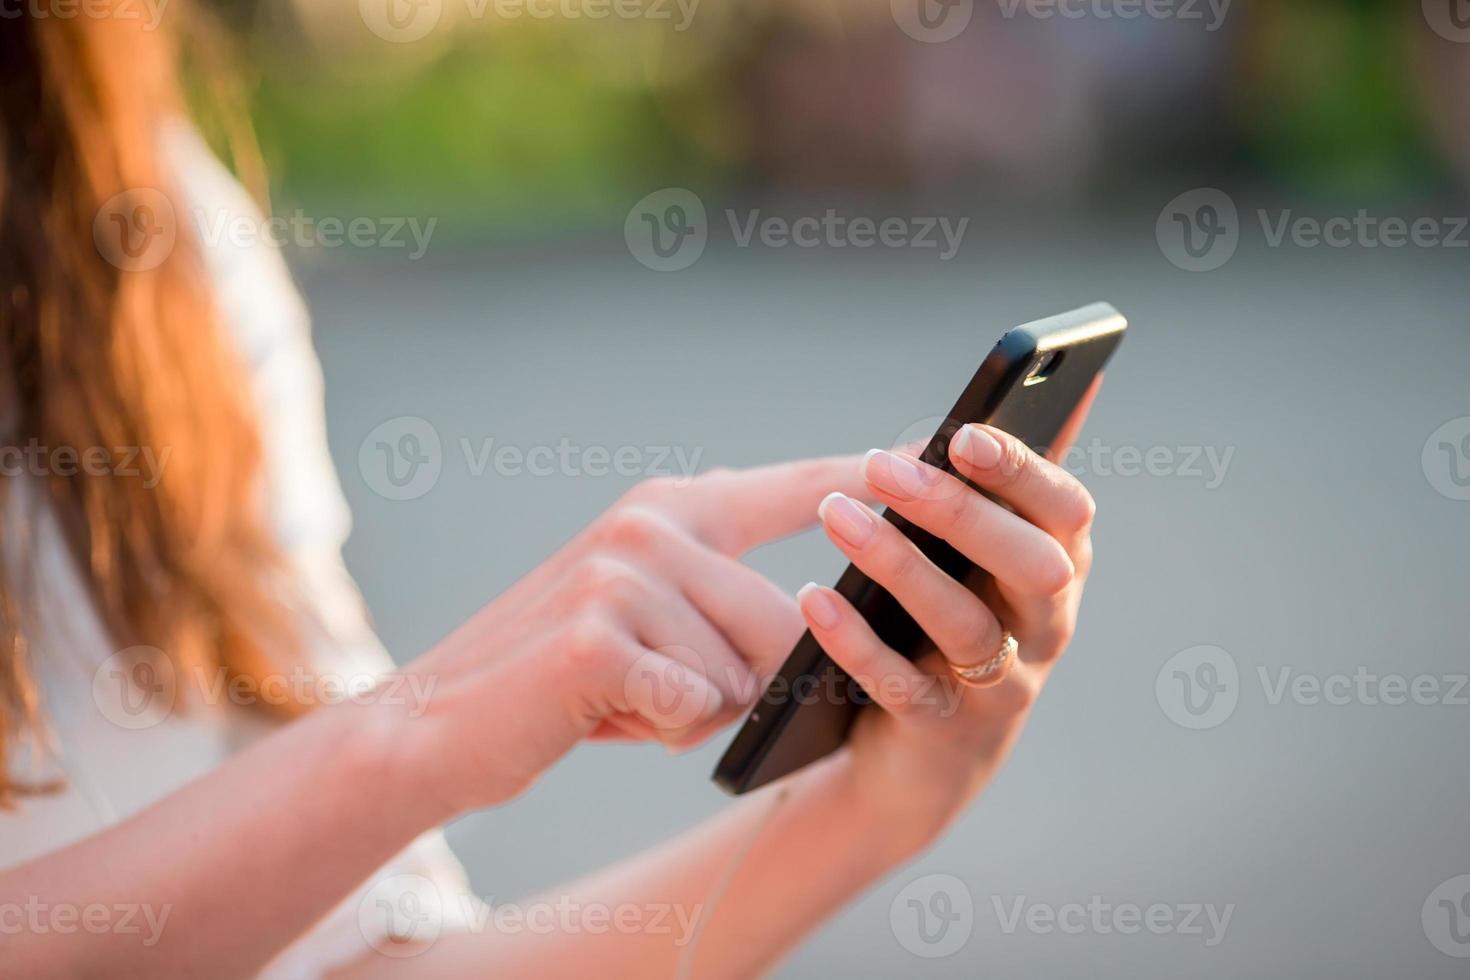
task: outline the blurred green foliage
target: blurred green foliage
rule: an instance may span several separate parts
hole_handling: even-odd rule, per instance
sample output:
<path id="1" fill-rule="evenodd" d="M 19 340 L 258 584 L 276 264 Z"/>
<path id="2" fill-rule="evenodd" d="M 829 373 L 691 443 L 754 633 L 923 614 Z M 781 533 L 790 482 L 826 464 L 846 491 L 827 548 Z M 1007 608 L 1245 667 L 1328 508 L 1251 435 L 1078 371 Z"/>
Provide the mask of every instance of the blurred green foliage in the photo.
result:
<path id="1" fill-rule="evenodd" d="M 306 201 L 317 212 L 349 211 L 369 200 L 375 212 L 440 215 L 440 236 L 537 238 L 566 232 L 615 214 L 620 223 L 632 200 L 672 180 L 718 180 L 730 167 L 685 121 L 692 112 L 713 111 L 720 94 L 698 77 L 674 96 L 648 84 L 610 80 L 577 46 L 549 32 L 504 32 L 458 44 L 426 64 L 376 74 L 315 72 L 305 76 L 286 63 L 258 58 L 250 110 L 270 173 L 277 207 Z"/>
<path id="2" fill-rule="evenodd" d="M 729 187 L 782 176 L 752 173 L 750 147 L 762 135 L 747 98 L 770 79 L 753 79 L 764 46 L 777 36 L 776 14 L 729 14 L 748 5 L 732 1 L 726 12 L 702 12 L 697 33 L 658 36 L 644 24 L 523 22 L 447 33 L 443 47 L 427 51 L 351 36 L 338 48 L 316 48 L 299 25 L 264 28 L 248 17 L 234 17 L 249 57 L 248 105 L 271 178 L 276 210 L 299 206 L 318 214 L 373 213 L 438 216 L 440 238 L 548 239 L 622 220 L 631 202 L 660 186 Z M 1234 46 L 1217 82 L 1233 111 L 1219 112 L 1192 166 L 1243 168 L 1242 176 L 1322 195 L 1381 194 L 1434 185 L 1445 172 L 1432 147 L 1417 85 L 1413 29 L 1418 5 L 1389 0 L 1298 0 L 1232 7 L 1230 29 L 1216 36 Z M 796 44 L 843 44 L 858 30 L 892 31 L 885 5 L 880 18 L 794 35 Z M 1156 167 L 1178 150 L 1163 123 L 1156 139 L 1147 140 Z M 1150 180 L 1140 161 L 1130 160 L 1125 170 L 1135 179 Z M 904 127 L 894 127 L 895 154 L 903 156 Z M 917 74 L 890 79 L 892 86 L 916 85 Z M 694 62 L 671 66 L 658 60 L 678 55 Z M 366 31 L 349 15 L 344 30 Z M 879 71 L 909 63 L 897 57 Z"/>
<path id="3" fill-rule="evenodd" d="M 1322 194 L 1389 193 L 1423 183 L 1438 170 L 1425 137 L 1427 128 L 1416 84 L 1411 18 L 1405 15 L 1405 5 L 1391 0 L 1300 0 L 1256 7 L 1245 60 L 1248 80 L 1238 122 L 1249 166 L 1294 188 Z"/>

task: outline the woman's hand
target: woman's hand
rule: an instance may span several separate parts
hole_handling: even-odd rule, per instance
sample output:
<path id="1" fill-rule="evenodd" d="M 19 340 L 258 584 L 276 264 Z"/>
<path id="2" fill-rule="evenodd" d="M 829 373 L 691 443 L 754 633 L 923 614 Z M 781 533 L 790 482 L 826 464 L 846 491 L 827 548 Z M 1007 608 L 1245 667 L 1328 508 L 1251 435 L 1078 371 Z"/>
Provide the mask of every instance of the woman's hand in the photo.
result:
<path id="1" fill-rule="evenodd" d="M 862 504 L 835 492 L 821 504 L 822 523 L 833 543 L 870 577 L 895 596 L 935 644 L 913 664 L 883 644 L 847 601 L 831 589 L 809 584 L 799 593 L 800 607 L 812 632 L 829 655 L 860 683 L 882 709 L 862 712 L 845 753 L 854 789 L 862 802 L 894 809 L 893 819 L 911 828 L 910 847 L 925 845 L 1003 763 L 1050 671 L 1072 637 L 1083 586 L 1092 561 L 1090 533 L 1094 511 L 1093 498 L 1073 476 L 1005 433 L 982 424 L 960 428 L 949 447 L 956 471 L 1007 504 L 1003 507 L 958 480 L 903 453 L 872 452 L 863 462 L 864 476 L 876 498 L 910 521 L 945 540 L 990 574 L 978 580 L 978 593 L 940 571 L 891 524 Z M 983 665 L 1001 650 L 1007 631 L 1019 642 L 1019 652 L 1000 681 L 984 689 L 963 685 L 949 668 Z M 1086 403 L 1073 418 L 1057 458 L 1085 415 Z"/>
<path id="2" fill-rule="evenodd" d="M 655 738 L 677 748 L 693 744 L 740 714 L 761 692 L 762 677 L 780 663 L 803 624 L 793 599 L 736 558 L 759 544 L 796 532 L 814 521 L 818 503 L 833 489 L 866 496 L 856 457 L 802 461 L 742 471 L 714 471 L 683 484 L 668 478 L 641 483 L 546 562 L 474 616 L 468 623 L 406 669 L 434 685 L 424 717 L 408 719 L 373 707 L 390 725 L 387 740 L 425 793 L 443 802 L 444 817 L 512 798 L 579 741 L 588 737 Z"/>

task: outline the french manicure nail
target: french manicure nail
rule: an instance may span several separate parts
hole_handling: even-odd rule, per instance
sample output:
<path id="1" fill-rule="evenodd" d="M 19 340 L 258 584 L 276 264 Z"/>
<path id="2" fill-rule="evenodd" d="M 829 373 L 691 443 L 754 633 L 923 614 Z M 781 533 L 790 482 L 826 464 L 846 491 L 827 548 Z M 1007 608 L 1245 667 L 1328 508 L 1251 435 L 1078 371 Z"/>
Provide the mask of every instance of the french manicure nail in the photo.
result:
<path id="1" fill-rule="evenodd" d="M 876 526 L 872 517 L 857 503 L 839 492 L 835 492 L 828 495 L 818 507 L 818 515 L 826 526 L 844 542 L 854 548 L 863 548 L 873 536 Z"/>
<path id="2" fill-rule="evenodd" d="M 802 608 L 817 625 L 824 629 L 831 629 L 837 626 L 840 620 L 840 612 L 836 604 L 826 591 L 813 582 L 809 582 L 797 592 L 798 601 Z"/>
<path id="3" fill-rule="evenodd" d="M 874 449 L 869 451 L 864 460 L 864 474 L 867 480 L 881 491 L 904 500 L 912 500 L 921 497 L 927 488 L 922 472 L 915 464 L 900 456 L 886 451 Z"/>
<path id="4" fill-rule="evenodd" d="M 993 469 L 1000 463 L 1002 453 L 1000 445 L 994 437 L 984 430 L 974 425 L 967 425 L 960 428 L 953 441 L 951 451 L 975 467 L 981 469 Z"/>

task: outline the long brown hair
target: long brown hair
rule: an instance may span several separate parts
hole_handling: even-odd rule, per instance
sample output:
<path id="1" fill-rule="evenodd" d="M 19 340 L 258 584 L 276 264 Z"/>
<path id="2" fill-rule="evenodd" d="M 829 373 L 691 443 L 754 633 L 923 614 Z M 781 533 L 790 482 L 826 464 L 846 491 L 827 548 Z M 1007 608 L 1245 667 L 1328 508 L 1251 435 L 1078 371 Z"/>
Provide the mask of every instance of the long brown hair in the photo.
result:
<path id="1" fill-rule="evenodd" d="M 153 268 L 122 268 L 107 259 L 93 233 L 100 211 L 135 194 L 163 194 L 181 217 L 187 211 L 159 149 L 163 127 L 185 112 L 177 77 L 177 34 L 167 22 L 157 31 L 121 14 L 137 5 L 84 5 L 79 17 L 21 16 L 0 29 L 0 413 L 0 446 L 116 454 L 149 449 L 166 461 L 157 475 L 117 466 L 104 473 L 57 465 L 41 473 L 45 502 L 60 519 L 98 610 L 119 648 L 143 644 L 163 650 L 177 668 L 204 666 L 256 677 L 281 669 L 294 648 L 281 559 L 261 513 L 261 446 L 246 372 L 216 322 L 198 245 L 180 220 L 173 249 Z M 26 543 L 11 532 L 29 526 L 24 518 L 0 522 L 0 806 L 27 788 L 5 766 L 20 737 L 37 730 L 37 697 L 29 666 L 33 602 L 15 559 Z M 0 504 L 13 506 L 8 473 L 0 479 Z"/>

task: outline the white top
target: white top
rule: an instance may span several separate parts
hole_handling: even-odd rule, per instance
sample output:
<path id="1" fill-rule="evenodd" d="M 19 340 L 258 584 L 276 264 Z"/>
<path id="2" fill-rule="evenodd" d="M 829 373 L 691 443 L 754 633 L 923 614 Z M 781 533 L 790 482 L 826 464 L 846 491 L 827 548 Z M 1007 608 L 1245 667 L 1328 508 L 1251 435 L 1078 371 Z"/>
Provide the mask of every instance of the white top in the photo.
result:
<path id="1" fill-rule="evenodd" d="M 187 713 L 138 713 L 136 700 L 123 704 L 123 685 L 108 673 L 116 666 L 115 651 L 52 514 L 44 505 L 35 476 L 11 476 L 4 541 L 30 540 L 24 555 L 6 554 L 6 562 L 28 561 L 41 616 L 31 650 L 52 750 L 46 762 L 25 753 L 9 762 L 18 777 L 61 775 L 66 786 L 57 794 L 24 797 L 15 811 L 0 811 L 0 870 L 64 846 L 111 826 L 214 768 L 233 752 L 269 730 L 269 721 L 241 707 L 191 705 Z M 321 370 L 310 343 L 308 315 L 277 249 L 265 242 L 242 246 L 225 235 L 203 255 L 217 292 L 217 307 L 244 356 L 258 400 L 270 518 L 285 556 L 301 578 L 304 599 L 312 605 L 326 631 L 310 643 L 313 668 L 340 676 L 359 676 L 392 668 L 391 661 L 368 624 L 361 599 L 339 555 L 351 521 L 326 448 Z M 469 894 L 464 872 L 437 831 L 417 840 L 273 962 L 262 975 L 283 978 L 317 977 L 378 947 L 388 924 L 382 917 L 358 912 L 369 887 L 374 905 L 401 882 L 412 889 L 428 878 L 443 894 Z M 211 221 L 224 212 L 260 221 L 255 205 L 190 127 L 176 126 L 165 134 L 165 147 L 177 167 L 183 197 Z M 444 928 L 463 926 L 462 907 L 446 901 Z"/>

